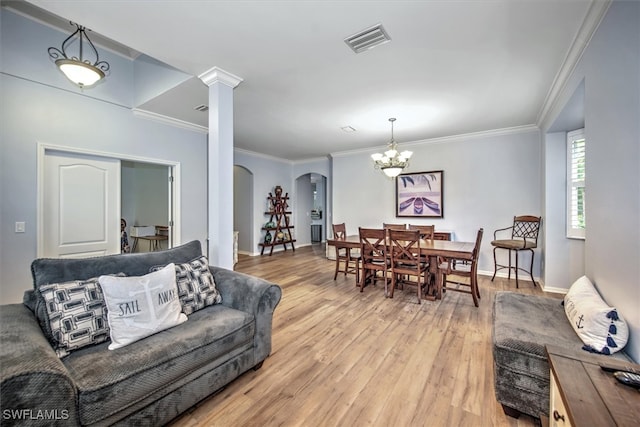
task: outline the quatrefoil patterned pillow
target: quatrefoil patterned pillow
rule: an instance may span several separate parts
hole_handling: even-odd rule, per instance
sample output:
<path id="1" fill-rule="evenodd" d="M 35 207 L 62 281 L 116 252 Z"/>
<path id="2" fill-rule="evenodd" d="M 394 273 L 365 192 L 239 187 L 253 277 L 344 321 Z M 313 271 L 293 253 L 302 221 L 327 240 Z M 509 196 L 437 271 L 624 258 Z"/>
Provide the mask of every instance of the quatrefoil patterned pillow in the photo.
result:
<path id="1" fill-rule="evenodd" d="M 203 255 L 188 262 L 180 264 L 175 264 L 177 286 L 179 299 L 182 306 L 182 312 L 187 315 L 211 305 L 220 303 L 222 299 L 208 266 L 208 259 Z M 151 272 L 156 271 L 165 266 L 155 266 L 150 269 Z"/>

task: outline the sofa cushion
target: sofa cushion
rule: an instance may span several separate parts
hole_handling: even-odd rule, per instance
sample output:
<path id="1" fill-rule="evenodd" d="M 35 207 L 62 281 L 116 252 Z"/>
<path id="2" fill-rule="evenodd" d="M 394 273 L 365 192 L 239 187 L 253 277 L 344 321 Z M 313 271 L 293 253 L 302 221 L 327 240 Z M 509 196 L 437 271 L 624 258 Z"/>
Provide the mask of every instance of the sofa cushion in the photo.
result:
<path id="1" fill-rule="evenodd" d="M 207 365 L 214 369 L 252 347 L 255 330 L 255 318 L 248 313 L 219 305 L 213 305 L 193 313 L 185 323 L 158 333 L 114 351 L 106 351 L 107 343 L 75 351 L 63 360 L 78 387 L 80 420 L 83 425 L 97 422 L 122 411 L 123 416 L 135 411 L 136 404 L 160 390 L 166 395 L 179 388 L 181 378 Z"/>
<path id="2" fill-rule="evenodd" d="M 64 282 L 75 280 L 86 280 L 93 277 L 98 277 L 102 275 L 115 274 L 122 272 L 129 276 L 140 276 L 148 273 L 151 266 L 166 265 L 170 263 L 183 263 L 202 255 L 200 241 L 194 240 L 186 244 L 165 250 L 142 253 L 130 253 L 78 259 L 56 259 L 40 258 L 32 261 L 31 268 L 34 289 L 46 284 Z"/>
<path id="3" fill-rule="evenodd" d="M 187 317 L 182 312 L 178 297 L 175 274 L 175 266 L 171 263 L 162 269 L 142 276 L 123 277 L 105 276 L 100 276 L 99 281 L 106 302 L 111 341 L 108 348 L 112 350 L 125 346 L 148 336 L 180 324 L 186 321 Z"/>
<path id="4" fill-rule="evenodd" d="M 614 307 L 608 306 L 601 297 L 593 284 L 586 276 L 582 276 L 572 284 L 564 299 L 564 306 L 566 315 L 575 332 L 584 343 L 584 350 L 609 355 L 621 350 L 626 344 L 628 340 L 628 325 Z"/>
<path id="5" fill-rule="evenodd" d="M 207 306 L 219 303 L 221 302 L 221 296 L 217 289 L 213 276 L 209 270 L 208 261 L 205 256 L 200 256 L 188 262 L 175 264 L 178 293 L 183 313 L 189 315 Z M 157 271 L 165 266 L 153 266 L 150 271 Z"/>

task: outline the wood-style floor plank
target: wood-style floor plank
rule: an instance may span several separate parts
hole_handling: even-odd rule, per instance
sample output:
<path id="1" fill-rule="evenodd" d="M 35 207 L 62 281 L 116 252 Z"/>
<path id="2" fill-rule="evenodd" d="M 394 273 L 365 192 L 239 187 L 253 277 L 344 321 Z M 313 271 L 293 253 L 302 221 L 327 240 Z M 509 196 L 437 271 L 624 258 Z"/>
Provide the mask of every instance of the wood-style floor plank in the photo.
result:
<path id="1" fill-rule="evenodd" d="M 539 421 L 523 414 L 518 420 L 505 416 L 494 395 L 491 338 L 492 306 L 498 290 L 515 290 L 515 281 L 479 276 L 482 297 L 479 308 L 474 307 L 471 295 L 449 291 L 445 293 L 442 300 L 416 303 L 415 289 L 397 290 L 393 299 L 385 298 L 382 285 L 368 287 L 360 294 L 353 275 L 340 275 L 333 281 L 334 262 L 325 258 L 322 244 L 260 257 L 241 256 L 235 270 L 264 278 L 282 286 L 283 297 L 273 317 L 272 353 L 260 370 L 247 372 L 216 394 L 204 400 L 170 424 L 175 427 L 240 426 L 536 426 Z M 522 280 L 519 292 L 542 295 L 540 288 Z"/>

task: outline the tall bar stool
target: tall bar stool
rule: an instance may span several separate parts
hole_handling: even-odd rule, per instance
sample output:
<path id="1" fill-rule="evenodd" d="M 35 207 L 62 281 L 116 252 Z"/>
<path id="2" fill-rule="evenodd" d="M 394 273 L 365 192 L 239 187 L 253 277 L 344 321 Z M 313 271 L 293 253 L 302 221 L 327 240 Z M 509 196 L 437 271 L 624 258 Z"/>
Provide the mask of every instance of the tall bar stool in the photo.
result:
<path id="1" fill-rule="evenodd" d="M 537 286 L 532 273 L 534 258 L 534 250 L 537 246 L 537 242 L 542 218 L 540 217 L 526 215 L 524 216 L 514 216 L 514 221 L 512 226 L 495 230 L 494 233 L 494 240 L 490 243 L 494 247 L 493 251 L 494 255 L 494 274 L 491 280 L 493 281 L 498 270 L 505 269 L 509 269 L 508 278 L 510 281 L 511 270 L 515 270 L 516 283 L 516 287 L 519 288 L 518 279 L 518 269 L 529 274 L 534 285 Z M 528 271 L 518 266 L 518 256 L 521 251 L 529 251 L 531 254 L 531 263 Z M 497 263 L 496 252 L 499 249 L 507 250 L 509 254 L 509 265 L 502 265 Z M 510 230 L 511 238 L 499 240 L 497 237 L 498 233 L 503 233 Z M 512 264 L 512 252 L 515 253 L 515 268 Z"/>

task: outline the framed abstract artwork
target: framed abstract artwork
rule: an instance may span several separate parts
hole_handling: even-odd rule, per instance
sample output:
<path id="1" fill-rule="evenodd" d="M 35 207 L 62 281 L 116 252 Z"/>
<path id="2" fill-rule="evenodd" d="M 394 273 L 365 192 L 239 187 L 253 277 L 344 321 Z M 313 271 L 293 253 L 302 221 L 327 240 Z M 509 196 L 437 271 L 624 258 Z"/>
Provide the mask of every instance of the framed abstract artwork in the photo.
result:
<path id="1" fill-rule="evenodd" d="M 443 218 L 443 177 L 444 171 L 436 171 L 424 172 L 401 174 L 396 177 L 396 217 L 413 217 L 436 218 Z"/>

